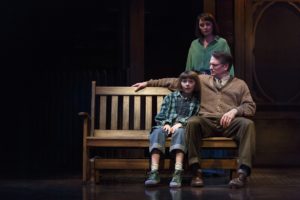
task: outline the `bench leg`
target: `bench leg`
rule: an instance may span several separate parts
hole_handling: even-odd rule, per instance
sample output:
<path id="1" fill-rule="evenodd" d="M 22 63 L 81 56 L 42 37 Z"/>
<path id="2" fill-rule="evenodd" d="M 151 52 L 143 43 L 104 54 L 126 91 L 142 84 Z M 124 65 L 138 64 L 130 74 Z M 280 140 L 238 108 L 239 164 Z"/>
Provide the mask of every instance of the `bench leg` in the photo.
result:
<path id="1" fill-rule="evenodd" d="M 91 184 L 95 184 L 95 179 L 96 181 L 95 174 L 95 160 L 96 159 L 92 158 L 89 160 L 90 162 L 89 161 L 90 165 L 90 177 L 89 181 Z"/>
<path id="2" fill-rule="evenodd" d="M 87 181 L 89 180 L 90 173 L 89 175 L 89 167 L 88 152 L 86 148 L 85 151 L 83 153 L 83 159 L 82 174 L 82 179 L 84 184 L 88 182 Z"/>

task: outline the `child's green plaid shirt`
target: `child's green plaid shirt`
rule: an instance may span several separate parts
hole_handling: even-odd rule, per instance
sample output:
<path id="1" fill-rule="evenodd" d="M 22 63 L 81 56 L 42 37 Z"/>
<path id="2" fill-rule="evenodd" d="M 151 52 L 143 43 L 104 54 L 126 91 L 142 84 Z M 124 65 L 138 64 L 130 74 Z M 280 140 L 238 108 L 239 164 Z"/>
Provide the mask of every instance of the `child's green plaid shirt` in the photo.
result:
<path id="1" fill-rule="evenodd" d="M 186 125 L 188 118 L 197 113 L 198 113 L 199 108 L 200 104 L 200 100 L 197 98 L 193 96 L 192 98 L 186 98 L 181 95 L 180 91 L 175 91 L 166 96 L 165 97 L 162 103 L 160 111 L 156 116 L 155 119 L 157 126 L 163 126 L 166 124 L 170 124 L 168 125 L 172 126 L 177 123 L 181 123 L 184 127 Z"/>

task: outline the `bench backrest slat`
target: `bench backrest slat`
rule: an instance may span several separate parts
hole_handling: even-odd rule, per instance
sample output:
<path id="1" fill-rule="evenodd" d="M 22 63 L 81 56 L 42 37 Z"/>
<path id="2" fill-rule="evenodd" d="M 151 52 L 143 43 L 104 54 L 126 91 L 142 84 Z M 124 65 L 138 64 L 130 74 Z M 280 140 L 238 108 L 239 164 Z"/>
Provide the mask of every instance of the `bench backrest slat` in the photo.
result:
<path id="1" fill-rule="evenodd" d="M 100 129 L 105 129 L 106 127 L 106 121 L 107 115 L 106 111 L 107 105 L 107 97 L 105 96 L 101 96 L 100 99 L 100 109 L 99 113 L 101 113 L 100 119 L 98 120 L 100 120 L 99 123 Z"/>
<path id="2" fill-rule="evenodd" d="M 153 118 L 152 113 L 152 97 L 150 96 L 146 96 L 146 100 L 145 104 L 146 102 L 145 109 L 146 109 L 145 114 L 145 129 L 146 129 L 150 130 L 152 126 L 152 116 Z"/>
<path id="3" fill-rule="evenodd" d="M 123 97 L 123 109 L 122 128 L 124 130 L 128 130 L 129 128 L 129 95 L 128 97 L 127 95 Z"/>
<path id="4" fill-rule="evenodd" d="M 133 87 L 125 87 L 119 86 L 121 87 L 100 86 L 97 86 L 95 91 L 96 93 L 96 95 L 123 95 L 142 96 L 146 96 L 151 95 L 149 96 L 165 95 L 170 93 L 171 91 L 166 88 L 158 87 L 148 87 L 138 91 L 137 93 L 135 90 L 137 88 Z"/>
<path id="5" fill-rule="evenodd" d="M 113 130 L 117 129 L 118 121 L 118 96 L 112 96 L 111 103 L 112 101 L 111 108 L 111 129 Z"/>
<path id="6" fill-rule="evenodd" d="M 140 125 L 141 113 L 140 114 L 141 108 L 141 97 L 139 96 L 134 96 L 134 130 L 138 130 L 140 129 Z"/>
<path id="7" fill-rule="evenodd" d="M 164 96 L 157 96 L 157 113 L 160 111 L 161 105 L 163 101 Z"/>
<path id="8" fill-rule="evenodd" d="M 89 132 L 90 136 L 93 136 L 95 125 L 95 100 L 96 82 L 94 81 L 92 81 L 92 85 L 91 98 L 92 96 L 91 101 L 91 121 L 90 134 Z"/>

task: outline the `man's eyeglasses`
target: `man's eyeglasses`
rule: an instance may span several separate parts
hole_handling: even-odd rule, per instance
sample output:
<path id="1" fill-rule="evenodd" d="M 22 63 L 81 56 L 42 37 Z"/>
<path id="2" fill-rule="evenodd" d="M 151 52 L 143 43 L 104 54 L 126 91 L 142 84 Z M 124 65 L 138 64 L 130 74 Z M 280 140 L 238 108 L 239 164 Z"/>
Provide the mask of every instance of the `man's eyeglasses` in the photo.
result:
<path id="1" fill-rule="evenodd" d="M 222 63 L 216 64 L 210 63 L 210 67 L 211 66 L 214 68 L 219 66 L 220 65 L 224 65 Z"/>

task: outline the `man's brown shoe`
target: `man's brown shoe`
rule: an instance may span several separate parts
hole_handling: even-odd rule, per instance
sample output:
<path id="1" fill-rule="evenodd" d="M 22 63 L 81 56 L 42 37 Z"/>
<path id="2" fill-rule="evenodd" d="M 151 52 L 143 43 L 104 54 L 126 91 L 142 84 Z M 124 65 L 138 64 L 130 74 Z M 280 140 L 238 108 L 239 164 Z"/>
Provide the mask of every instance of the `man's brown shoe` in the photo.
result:
<path id="1" fill-rule="evenodd" d="M 191 186 L 194 187 L 203 187 L 204 185 L 203 179 L 202 177 L 202 173 L 200 169 L 198 169 L 194 174 L 194 175 L 191 181 Z"/>
<path id="2" fill-rule="evenodd" d="M 244 170 L 239 169 L 238 171 L 238 175 L 237 177 L 232 179 L 229 183 L 229 187 L 234 188 L 241 188 L 245 186 L 247 180 L 247 176 L 246 172 L 242 171 Z"/>

